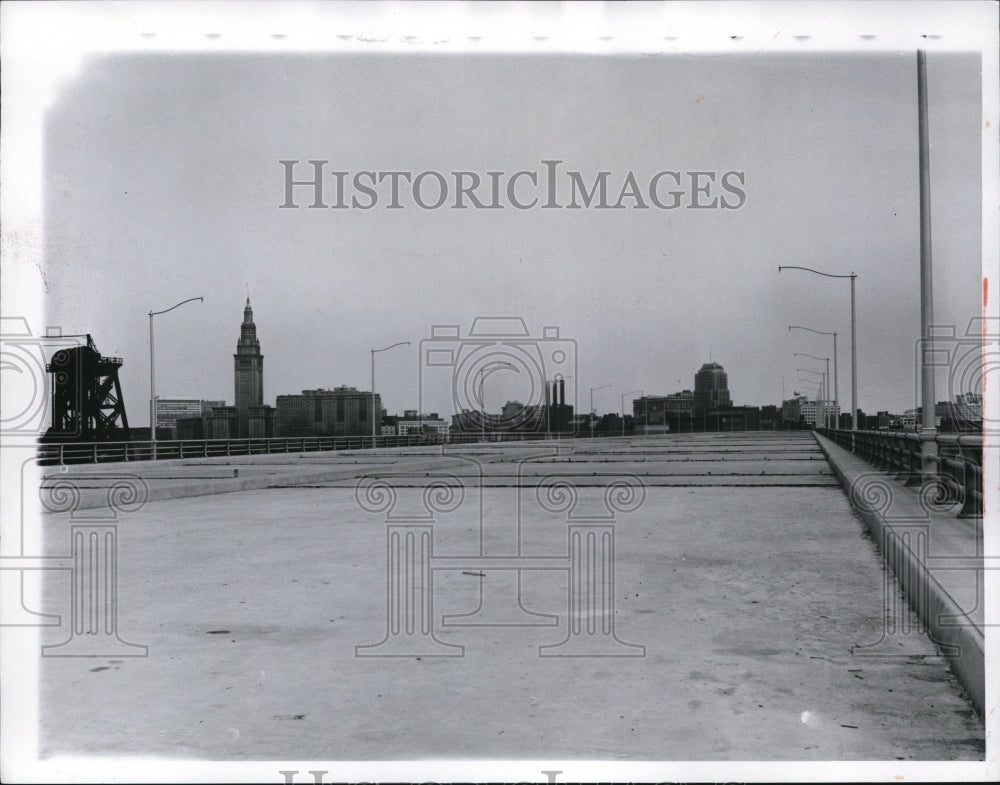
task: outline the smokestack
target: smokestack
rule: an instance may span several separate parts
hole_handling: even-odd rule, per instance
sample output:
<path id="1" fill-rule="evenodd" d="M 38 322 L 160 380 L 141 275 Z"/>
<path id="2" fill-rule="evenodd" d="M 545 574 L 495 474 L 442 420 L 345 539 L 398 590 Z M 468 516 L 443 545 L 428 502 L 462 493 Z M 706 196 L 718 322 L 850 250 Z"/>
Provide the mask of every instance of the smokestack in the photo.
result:
<path id="1" fill-rule="evenodd" d="M 547 382 L 545 384 L 545 430 L 550 431 L 552 430 L 552 399 L 555 398 L 555 390 L 551 389 L 554 382 Z"/>

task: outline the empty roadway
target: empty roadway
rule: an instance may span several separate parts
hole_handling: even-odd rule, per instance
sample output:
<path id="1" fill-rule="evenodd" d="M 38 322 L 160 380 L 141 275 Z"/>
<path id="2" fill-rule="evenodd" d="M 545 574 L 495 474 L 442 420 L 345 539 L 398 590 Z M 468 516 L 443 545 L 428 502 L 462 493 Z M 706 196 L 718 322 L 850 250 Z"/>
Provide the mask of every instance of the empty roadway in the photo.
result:
<path id="1" fill-rule="evenodd" d="M 906 635 L 896 656 L 862 656 L 882 638 L 885 598 L 882 559 L 809 433 L 716 434 L 501 445 L 255 457 L 70 468 L 93 499 L 117 470 L 147 477 L 148 488 L 179 496 L 150 502 L 118 519 L 119 634 L 127 641 L 148 646 L 148 657 L 42 658 L 41 663 L 40 745 L 42 754 L 150 755 L 221 760 L 373 760 L 431 758 L 662 760 L 982 760 L 984 727 L 926 635 Z M 539 650 L 566 640 L 569 617 L 567 573 L 557 569 L 521 570 L 519 609 L 517 571 L 493 569 L 489 558 L 566 557 L 569 524 L 614 526 L 614 630 L 624 652 L 642 657 L 550 657 Z M 455 559 L 434 571 L 433 630 L 442 650 L 463 656 L 356 657 L 386 637 L 387 525 L 432 525 L 434 556 Z M 68 615 L 69 575 L 52 572 L 44 587 L 44 612 Z M 47 554 L 68 550 L 68 515 L 43 515 Z M 493 617 L 477 627 L 445 624 L 442 617 L 472 613 L 483 597 Z M 429 485 L 443 494 L 431 519 L 423 500 Z M 66 627 L 43 630 L 42 643 L 57 644 L 67 637 Z M 628 488 L 612 503 L 604 488 L 615 480 Z M 388 487 L 396 505 L 385 509 L 373 493 Z M 237 490 L 249 478 L 271 486 Z M 516 618 L 539 626 L 502 626 Z"/>

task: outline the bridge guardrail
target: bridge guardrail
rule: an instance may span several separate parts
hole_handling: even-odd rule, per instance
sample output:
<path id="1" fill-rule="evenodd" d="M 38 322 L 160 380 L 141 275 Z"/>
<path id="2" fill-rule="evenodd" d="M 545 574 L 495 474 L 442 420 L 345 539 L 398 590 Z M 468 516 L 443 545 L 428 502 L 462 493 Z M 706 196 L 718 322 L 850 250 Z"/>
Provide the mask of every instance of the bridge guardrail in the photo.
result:
<path id="1" fill-rule="evenodd" d="M 397 447 L 420 446 L 447 444 L 469 444 L 483 441 L 480 434 L 456 434 L 446 437 L 424 434 L 393 436 L 292 437 L 248 439 L 184 440 L 74 443 L 41 443 L 38 448 L 38 462 L 43 465 L 117 462 L 237 456 Z M 486 435 L 486 442 L 511 442 L 545 440 L 545 433 L 495 433 Z"/>
<path id="2" fill-rule="evenodd" d="M 619 433 L 596 431 L 592 436 L 587 430 L 573 433 L 496 432 L 483 435 L 476 433 L 394 435 L 386 436 L 338 436 L 284 437 L 249 439 L 181 440 L 68 443 L 39 443 L 36 460 L 43 465 L 103 463 L 155 460 L 203 458 L 324 451 L 451 444 L 498 443 L 566 439 L 619 438 Z M 629 438 L 643 438 L 635 433 L 626 433 Z"/>
<path id="3" fill-rule="evenodd" d="M 818 427 L 817 431 L 847 450 L 853 450 L 856 455 L 882 471 L 895 474 L 896 478 L 910 486 L 922 483 L 922 465 L 921 446 L 924 441 L 933 440 L 937 446 L 937 454 L 929 458 L 936 466 L 935 476 L 941 484 L 942 494 L 962 505 L 957 517 L 981 517 L 983 512 L 982 468 L 983 458 L 983 435 L 979 433 L 940 433 L 925 435 L 910 431 L 836 430 Z"/>

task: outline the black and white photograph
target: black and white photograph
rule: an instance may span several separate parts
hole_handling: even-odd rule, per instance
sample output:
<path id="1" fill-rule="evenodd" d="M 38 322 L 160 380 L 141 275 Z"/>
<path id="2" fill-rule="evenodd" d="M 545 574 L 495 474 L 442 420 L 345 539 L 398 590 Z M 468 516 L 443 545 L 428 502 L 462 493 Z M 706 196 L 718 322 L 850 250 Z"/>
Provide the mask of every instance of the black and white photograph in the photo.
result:
<path id="1" fill-rule="evenodd" d="M 0 5 L 3 101 L 0 128 L 0 775 L 4 782 L 645 782 L 996 781 L 999 777 L 995 656 L 1000 559 L 1000 392 L 1000 5 L 996 2 L 481 3 L 477 2 L 25 2 Z"/>

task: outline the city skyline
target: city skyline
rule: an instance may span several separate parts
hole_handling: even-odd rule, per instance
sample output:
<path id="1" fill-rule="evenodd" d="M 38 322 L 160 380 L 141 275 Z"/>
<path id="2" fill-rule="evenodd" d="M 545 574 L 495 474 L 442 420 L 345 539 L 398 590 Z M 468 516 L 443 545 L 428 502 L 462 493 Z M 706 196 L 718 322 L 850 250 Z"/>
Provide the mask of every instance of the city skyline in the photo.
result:
<path id="1" fill-rule="evenodd" d="M 835 398 L 833 389 L 826 390 L 816 381 L 817 387 L 812 393 L 801 383 L 807 380 L 798 379 L 791 391 L 776 401 L 735 401 L 731 398 L 725 366 L 713 360 L 708 360 L 693 374 L 691 386 L 672 390 L 641 390 L 641 397 L 625 394 L 625 398 L 632 405 L 645 398 L 665 398 L 677 396 L 682 393 L 690 393 L 695 408 L 758 407 L 778 407 L 796 399 L 817 404 L 825 401 L 831 404 Z M 328 387 L 304 388 L 300 395 L 289 390 L 275 392 L 273 404 L 262 396 L 263 371 L 262 360 L 249 294 L 243 308 L 243 317 L 234 368 L 237 412 L 242 412 L 238 401 L 242 390 L 255 401 L 246 405 L 277 407 L 279 398 L 296 398 L 309 394 L 332 393 L 336 391 L 350 391 L 368 395 L 374 392 L 378 401 L 383 400 L 385 391 L 376 386 L 373 390 L 365 390 L 356 386 L 340 383 Z M 496 401 L 504 400 L 494 410 L 487 408 L 489 414 L 497 414 L 512 403 L 535 406 L 528 396 L 510 398 L 505 395 L 512 387 L 502 387 L 494 397 Z M 209 400 L 195 390 L 193 395 L 157 395 L 158 400 L 166 401 Z M 394 411 L 378 406 L 391 418 L 404 411 L 432 412 L 431 408 L 417 409 L 406 407 Z M 462 407 L 433 411 L 447 418 L 470 410 Z M 957 391 L 948 398 L 939 398 L 939 402 L 959 402 L 969 393 Z M 900 415 L 912 408 L 894 411 L 879 407 L 863 413 L 870 415 L 887 410 L 894 415 Z M 595 406 L 594 411 L 597 415 L 621 413 L 614 406 L 605 409 Z M 577 414 L 585 414 L 587 409 L 579 404 L 576 408 Z M 246 365 L 246 356 L 255 362 L 252 368 Z M 850 409 L 841 404 L 840 411 L 850 414 Z M 245 379 L 249 372 L 254 377 L 248 385 Z M 241 418 L 238 428 L 242 430 L 247 427 Z M 387 391 L 394 396 L 403 396 L 399 391 Z M 630 417 L 630 406 L 624 411 Z"/>
<path id="2" fill-rule="evenodd" d="M 580 409 L 595 386 L 595 408 L 614 411 L 621 391 L 680 391 L 708 357 L 726 365 L 738 403 L 778 402 L 798 385 L 794 352 L 829 356 L 829 338 L 787 329 L 794 324 L 839 334 L 839 399 L 849 410 L 851 321 L 848 283 L 777 268 L 796 265 L 857 278 L 858 406 L 865 411 L 910 409 L 917 401 L 914 365 L 919 337 L 919 214 L 915 51 L 878 40 L 852 49 L 797 52 L 780 40 L 759 51 L 708 51 L 690 56 L 665 48 L 597 56 L 483 53 L 463 58 L 392 48 L 375 57 L 353 49 L 337 53 L 227 53 L 88 52 L 23 90 L 37 97 L 37 131 L 21 139 L 38 170 L 22 183 L 39 188 L 39 261 L 7 264 L 8 282 L 24 292 L 23 311 L 38 332 L 53 324 L 72 334 L 89 332 L 108 355 L 123 357 L 122 384 L 128 410 L 138 425 L 149 398 L 145 314 L 188 297 L 205 297 L 204 305 L 157 318 L 157 373 L 162 393 L 228 399 L 231 383 L 221 357 L 231 353 L 230 318 L 249 288 L 259 322 L 267 324 L 265 398 L 318 386 L 369 386 L 371 348 L 408 340 L 412 345 L 376 357 L 376 373 L 390 412 L 419 405 L 418 345 L 439 324 L 469 327 L 481 316 L 521 316 L 534 336 L 551 325 L 576 346 L 577 368 L 566 395 Z M 927 40 L 935 323 L 953 326 L 959 343 L 982 308 L 982 60 L 978 51 L 947 51 Z M 410 173 L 375 183 L 379 204 L 337 209 L 336 171 L 344 172 L 344 203 L 363 195 L 354 182 L 361 173 Z M 313 160 L 321 161 L 327 209 L 312 209 L 310 185 L 294 185 L 295 208 L 286 207 L 288 160 L 296 182 L 310 178 Z M 485 385 L 490 410 L 523 395 L 515 379 L 497 371 Z M 461 172 L 483 180 L 473 192 L 488 209 L 455 209 L 451 199 Z M 416 173 L 431 204 L 438 175 L 450 191 L 441 210 L 414 204 Z M 571 207 L 606 174 L 608 209 Z M 937 399 L 971 390 L 950 388 L 947 368 L 940 370 Z M 511 197 L 540 201 L 531 209 L 514 209 Z M 389 205 L 392 185 L 400 185 L 400 210 Z M 490 172 L 498 173 L 498 200 L 491 200 Z"/>
<path id="3" fill-rule="evenodd" d="M 997 776 L 989 603 L 996 592 L 998 465 L 991 424 L 1000 410 L 1000 95 L 999 0 L 854 1 L 724 0 L 716 3 L 254 2 L 0 2 L 3 101 L 0 105 L 0 379 L 6 664 L 3 772 L 13 779 L 166 778 L 381 781 L 419 773 L 421 780 L 680 781 L 816 778 L 816 769 L 847 780 Z"/>

